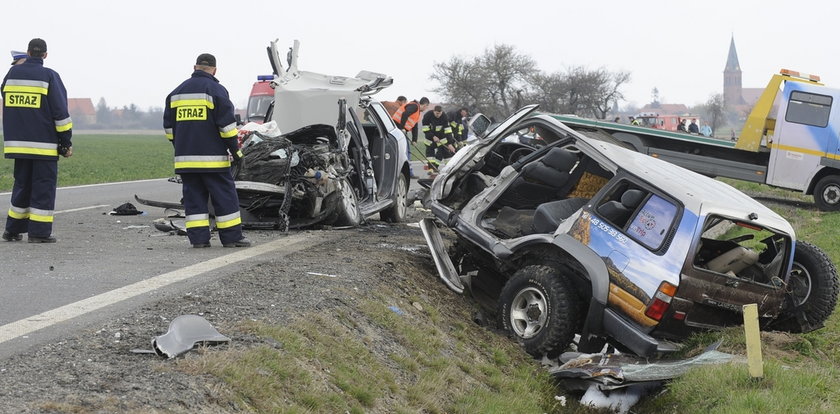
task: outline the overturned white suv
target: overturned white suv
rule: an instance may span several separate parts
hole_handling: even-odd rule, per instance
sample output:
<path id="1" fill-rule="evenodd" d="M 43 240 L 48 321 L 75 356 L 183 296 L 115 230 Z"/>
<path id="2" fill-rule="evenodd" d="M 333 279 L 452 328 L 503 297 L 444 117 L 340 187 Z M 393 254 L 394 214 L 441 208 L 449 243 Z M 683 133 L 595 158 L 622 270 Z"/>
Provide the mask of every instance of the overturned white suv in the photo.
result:
<path id="1" fill-rule="evenodd" d="M 837 270 L 825 254 L 815 246 L 796 240 L 792 226 L 776 213 L 728 185 L 609 142 L 612 138 L 593 133 L 587 137 L 570 129 L 549 115 L 534 115 L 537 106 L 527 106 L 488 132 L 483 130 L 489 123 L 480 115 L 473 124 L 479 139 L 459 151 L 441 171 L 430 187 L 427 203 L 435 217 L 420 223 L 443 282 L 458 293 L 467 290 L 480 302 L 493 304 L 498 324 L 524 345 L 529 354 L 557 356 L 580 334 L 579 349 L 584 352 L 599 351 L 606 340 L 618 347 L 645 356 L 677 349 L 673 340 L 683 339 L 692 331 L 740 323 L 742 305 L 757 303 L 763 328 L 803 332 L 819 328 L 834 310 L 838 291 Z M 533 131 L 545 145 L 541 149 L 504 140 L 519 131 Z M 449 227 L 455 234 L 454 244 L 447 246 L 437 226 Z"/>

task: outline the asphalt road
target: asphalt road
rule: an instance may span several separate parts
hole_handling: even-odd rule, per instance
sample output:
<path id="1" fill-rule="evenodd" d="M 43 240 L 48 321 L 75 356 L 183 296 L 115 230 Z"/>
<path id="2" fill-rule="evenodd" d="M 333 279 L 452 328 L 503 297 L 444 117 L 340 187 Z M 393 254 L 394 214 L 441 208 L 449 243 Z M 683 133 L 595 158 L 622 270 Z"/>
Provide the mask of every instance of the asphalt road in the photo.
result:
<path id="1" fill-rule="evenodd" d="M 134 200 L 135 194 L 148 199 L 175 201 L 180 199 L 180 186 L 158 178 L 153 180 L 64 188 L 58 190 L 53 233 L 59 241 L 54 244 L 30 244 L 26 242 L 0 242 L 0 261 L 5 269 L 0 274 L 0 358 L 23 351 L 30 347 L 59 337 L 63 334 L 124 309 L 133 308 L 194 284 L 236 271 L 237 264 L 258 262 L 283 249 L 299 249 L 324 235 L 304 232 L 289 235 L 277 232 L 248 232 L 248 236 L 254 243 L 254 247 L 246 249 L 222 248 L 214 234 L 213 249 L 192 249 L 185 237 L 158 231 L 153 226 L 153 220 L 164 216 L 163 209 L 141 205 Z M 131 202 L 145 214 L 133 216 L 119 216 L 107 214 L 124 202 Z M 1 193 L 0 209 L 8 209 L 10 193 Z"/>

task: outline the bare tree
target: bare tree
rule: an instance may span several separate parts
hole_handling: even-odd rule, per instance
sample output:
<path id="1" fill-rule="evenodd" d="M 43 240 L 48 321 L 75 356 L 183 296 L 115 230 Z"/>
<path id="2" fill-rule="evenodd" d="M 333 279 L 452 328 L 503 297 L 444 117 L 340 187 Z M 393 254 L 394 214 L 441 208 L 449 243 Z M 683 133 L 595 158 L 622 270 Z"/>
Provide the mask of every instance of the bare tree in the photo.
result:
<path id="1" fill-rule="evenodd" d="M 511 45 L 497 45 L 485 50 L 484 54 L 470 61 L 456 56 L 446 62 L 434 64 L 434 71 L 430 78 L 438 82 L 440 87 L 433 89 L 447 100 L 467 105 L 492 115 L 507 116 L 515 110 L 515 106 L 524 102 L 528 85 L 526 80 L 535 73 L 536 64 L 530 57 L 517 53 Z"/>
<path id="2" fill-rule="evenodd" d="M 486 82 L 487 91 L 496 104 L 497 114 L 508 117 L 515 109 L 511 103 L 516 99 L 517 92 L 523 90 L 527 87 L 527 80 L 537 71 L 535 61 L 528 56 L 517 53 L 513 46 L 501 44 L 486 50 L 479 60 Z"/>
<path id="3" fill-rule="evenodd" d="M 526 102 L 539 104 L 542 111 L 554 113 L 559 113 L 563 112 L 564 106 L 564 95 L 566 87 L 565 78 L 562 73 L 555 72 L 551 74 L 538 73 L 532 76 L 530 80 L 531 87 L 530 92 L 525 98 Z"/>
<path id="4" fill-rule="evenodd" d="M 484 111 L 494 104 L 486 93 L 485 80 L 482 76 L 482 72 L 478 60 L 468 61 L 459 57 L 452 57 L 448 62 L 434 63 L 434 71 L 430 78 L 438 82 L 440 86 L 434 90 L 447 100 L 462 105 L 466 105 L 476 110 Z"/>
<path id="5" fill-rule="evenodd" d="M 707 119 L 713 131 L 717 131 L 717 128 L 723 124 L 725 120 L 726 108 L 724 102 L 723 94 L 714 94 L 708 99 L 706 103 L 702 105 L 702 112 L 705 119 Z"/>
<path id="6" fill-rule="evenodd" d="M 593 101 L 594 115 L 597 119 L 605 119 L 606 116 L 619 101 L 623 100 L 624 96 L 620 91 L 621 87 L 630 80 L 630 72 L 610 72 L 603 68 L 601 68 L 596 71 L 599 75 L 601 81 L 598 85 Z"/>

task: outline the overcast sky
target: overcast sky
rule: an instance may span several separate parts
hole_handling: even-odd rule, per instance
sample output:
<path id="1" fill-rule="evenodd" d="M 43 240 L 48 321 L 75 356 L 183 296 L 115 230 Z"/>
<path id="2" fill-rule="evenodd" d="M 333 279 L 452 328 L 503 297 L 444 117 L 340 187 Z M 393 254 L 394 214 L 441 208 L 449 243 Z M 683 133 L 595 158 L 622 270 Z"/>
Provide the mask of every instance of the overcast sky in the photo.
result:
<path id="1" fill-rule="evenodd" d="M 806 10 L 798 3 L 775 1 L 680 1 L 485 0 L 480 2 L 423 0 L 419 1 L 373 0 L 340 1 L 165 1 L 43 0 L 36 2 L 3 2 L 2 49 L 10 63 L 9 49 L 24 50 L 33 36 L 47 40 L 49 55 L 45 64 L 59 72 L 72 98 L 90 97 L 95 105 L 102 96 L 112 108 L 134 103 L 143 109 L 162 106 L 166 95 L 190 74 L 197 55 L 208 51 L 218 58 L 218 78 L 241 108 L 257 75 L 272 73 L 264 48 L 275 38 L 285 47 L 295 39 L 301 40 L 300 69 L 349 77 L 363 69 L 390 74 L 396 82 L 380 94 L 380 100 L 391 100 L 399 94 L 414 98 L 426 95 L 436 102 L 435 83 L 429 79 L 434 63 L 447 61 L 451 56 L 474 57 L 495 44 L 507 44 L 532 57 L 543 71 L 553 72 L 579 65 L 631 72 L 631 81 L 623 90 L 628 102 L 640 106 L 651 101 L 651 90 L 658 87 L 661 102 L 692 105 L 706 101 L 710 95 L 722 92 L 722 74 L 732 34 L 735 39 L 745 87 L 762 87 L 781 67 L 819 75 L 827 85 L 840 85 L 840 54 L 837 47 L 837 21 L 840 2 L 816 1 Z"/>

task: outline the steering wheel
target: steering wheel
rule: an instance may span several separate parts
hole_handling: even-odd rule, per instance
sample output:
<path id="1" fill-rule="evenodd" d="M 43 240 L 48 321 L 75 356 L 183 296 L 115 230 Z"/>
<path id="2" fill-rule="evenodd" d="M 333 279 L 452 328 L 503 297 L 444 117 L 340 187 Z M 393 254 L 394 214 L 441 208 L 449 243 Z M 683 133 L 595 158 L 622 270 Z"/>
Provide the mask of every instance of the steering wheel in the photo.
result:
<path id="1" fill-rule="evenodd" d="M 508 156 L 507 160 L 506 160 L 508 164 L 512 164 L 535 151 L 531 148 L 518 148 L 511 152 Z"/>

